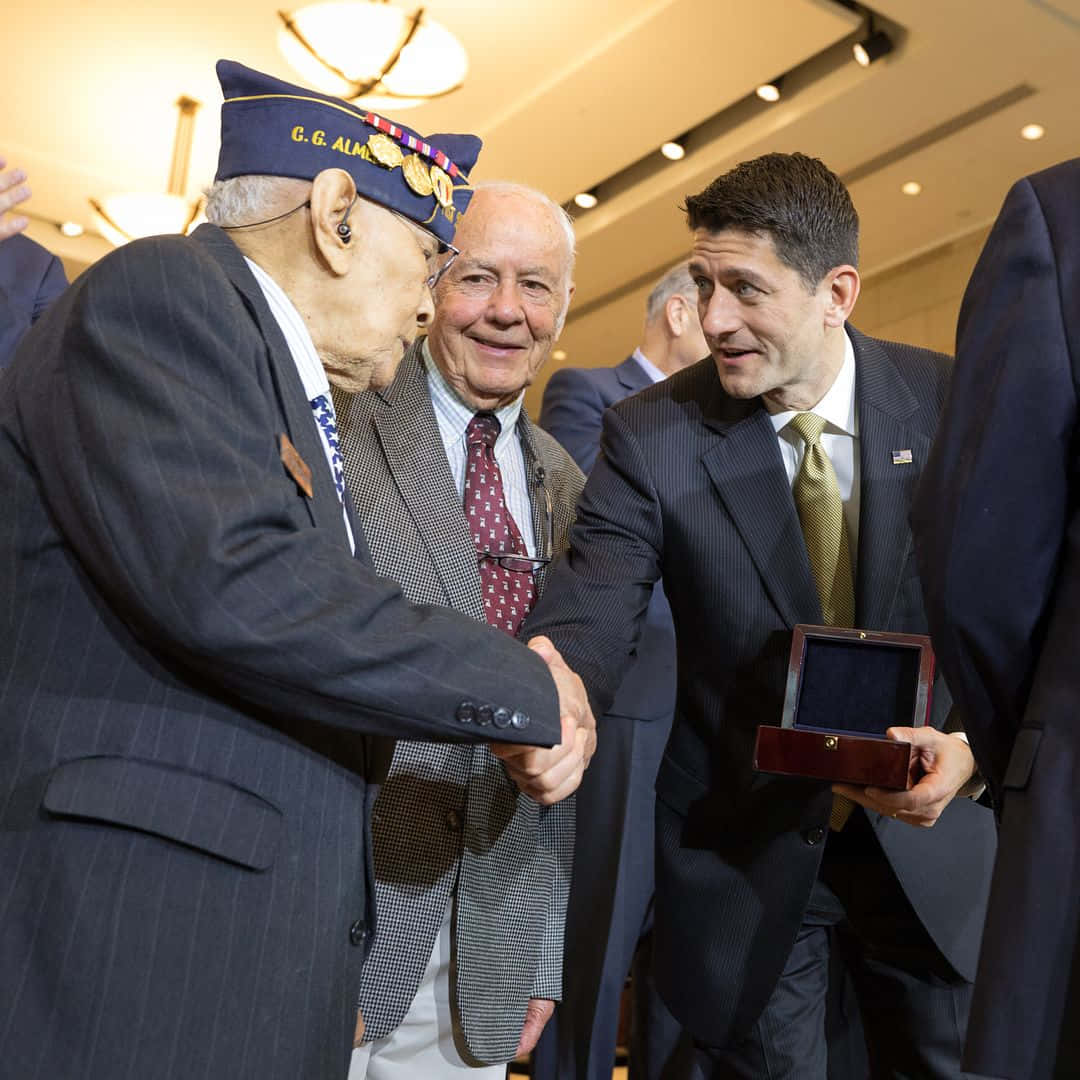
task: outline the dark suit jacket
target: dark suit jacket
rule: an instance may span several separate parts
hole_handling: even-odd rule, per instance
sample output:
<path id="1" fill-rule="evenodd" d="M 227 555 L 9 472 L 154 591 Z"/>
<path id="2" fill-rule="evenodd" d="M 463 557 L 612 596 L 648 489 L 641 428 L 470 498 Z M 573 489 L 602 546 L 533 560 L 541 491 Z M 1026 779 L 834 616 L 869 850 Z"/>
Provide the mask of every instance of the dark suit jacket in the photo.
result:
<path id="1" fill-rule="evenodd" d="M 589 1075 L 592 1068 L 608 1071 L 615 1048 L 617 1012 L 639 934 L 646 923 L 654 888 L 653 855 L 654 782 L 671 726 L 675 697 L 675 638 L 670 609 L 659 582 L 651 596 L 635 659 L 626 673 L 608 713 L 598 719 L 598 746 L 578 792 L 573 878 L 567 922 L 567 957 L 563 1003 L 545 1033 L 546 1043 L 534 1057 L 534 1076 L 540 1075 L 535 1061 L 551 1053 L 550 1076 Z M 652 385 L 652 380 L 633 355 L 614 367 L 560 369 L 552 375 L 544 390 L 540 424 L 565 446 L 586 473 L 592 470 L 599 452 L 603 414 L 609 406 Z M 650 1017 L 650 1036 L 659 1044 L 658 1023 Z M 645 1020 L 642 1016 L 637 1027 L 643 1043 Z"/>
<path id="2" fill-rule="evenodd" d="M 545 388 L 539 424 L 563 445 L 586 475 L 591 472 L 600 449 L 599 434 L 605 409 L 626 397 L 652 385 L 652 380 L 632 356 L 613 368 L 565 368 L 554 372 Z M 638 658 L 627 670 L 610 710 L 613 715 L 634 719 L 670 721 L 675 694 L 675 642 L 670 609 L 662 587 L 653 590 L 637 651 Z"/>
<path id="3" fill-rule="evenodd" d="M 763 1008 L 795 940 L 818 868 L 832 796 L 826 784 L 756 774 L 751 765 L 757 725 L 780 722 L 791 628 L 796 622 L 820 623 L 820 606 L 776 435 L 760 400 L 738 401 L 725 395 L 709 359 L 608 410 L 601 456 L 582 494 L 569 557 L 555 573 L 528 629 L 549 634 L 595 696 L 594 709 L 604 710 L 616 685 L 644 611 L 649 584 L 662 574 L 675 621 L 678 651 L 678 695 L 675 724 L 657 782 L 656 976 L 671 1010 L 701 1041 L 718 1046 L 747 1029 Z M 856 594 L 858 627 L 925 632 L 920 590 L 907 522 L 909 502 L 947 384 L 948 362 L 938 354 L 870 339 L 851 329 L 856 359 L 861 509 Z M 933 830 L 919 830 L 871 814 L 874 832 L 923 924 L 954 968 L 969 979 L 974 972 L 993 847 L 993 822 L 988 810 L 956 799 Z M 940 680 L 935 692 L 935 722 L 941 723 L 950 701 Z M 891 451 L 910 448 L 913 465 L 893 465 Z"/>
<path id="4" fill-rule="evenodd" d="M 1010 192 L 970 281 L 960 315 L 955 379 L 913 517 L 928 610 L 941 663 L 962 709 L 974 751 L 1001 812 L 1000 845 L 968 1039 L 967 1068 L 1015 1080 L 1080 1076 L 1080 964 L 1077 959 L 1080 900 L 1080 655 L 1077 620 L 1080 609 L 1080 469 L 1077 399 L 1080 388 L 1080 160 L 1073 160 L 1020 181 Z"/>
<path id="5" fill-rule="evenodd" d="M 20 339 L 52 302 L 67 287 L 67 280 L 60 260 L 39 244 L 22 235 L 16 235 L 0 243 L 0 370 L 8 364 Z"/>
<path id="6" fill-rule="evenodd" d="M 561 998 L 563 943 L 574 839 L 574 799 L 544 808 L 518 790 L 489 748 L 400 740 L 375 807 L 373 831 L 380 934 L 364 970 L 361 1001 L 369 1039 L 385 1036 L 402 1022 L 421 983 L 452 892 L 456 890 L 454 991 L 464 1039 L 473 1057 L 484 1062 L 508 1061 L 515 1055 L 529 997 Z M 410 600 L 453 607 L 484 623 L 483 593 L 475 549 L 432 406 L 420 341 L 408 353 L 387 390 L 336 396 L 339 434 L 346 471 L 377 570 L 399 581 Z M 564 450 L 522 413 L 517 424 L 528 478 L 544 467 L 554 551 L 563 551 L 584 478 Z M 534 534 L 540 551 L 547 545 L 546 494 L 530 479 Z M 537 588 L 543 590 L 547 572 L 536 573 Z"/>
<path id="7" fill-rule="evenodd" d="M 478 729 L 458 707 L 465 699 L 519 710 L 532 721 L 499 734 L 515 740 L 558 738 L 557 695 L 541 661 L 512 640 L 442 608 L 414 608 L 362 558 L 350 558 L 337 497 L 295 366 L 257 284 L 225 233 L 206 225 L 191 238 L 155 238 L 126 245 L 88 271 L 29 333 L 5 375 L 0 401 L 0 487 L 8 502 L 0 524 L 0 1055 L 9 1076 L 236 1077 L 323 1080 L 346 1071 L 364 948 L 372 922 L 365 822 L 374 749 L 365 735 L 462 738 Z M 279 459 L 283 432 L 310 467 L 313 498 L 304 496 Z"/>

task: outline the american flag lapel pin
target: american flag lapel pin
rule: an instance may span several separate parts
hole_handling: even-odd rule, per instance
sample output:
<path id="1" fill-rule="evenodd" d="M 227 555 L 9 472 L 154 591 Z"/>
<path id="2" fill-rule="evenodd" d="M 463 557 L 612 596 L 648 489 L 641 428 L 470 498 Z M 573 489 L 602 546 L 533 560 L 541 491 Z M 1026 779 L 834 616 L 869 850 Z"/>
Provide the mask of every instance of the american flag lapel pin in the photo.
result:
<path id="1" fill-rule="evenodd" d="M 891 450 L 892 463 L 895 465 L 908 464 L 913 462 L 911 449 Z"/>

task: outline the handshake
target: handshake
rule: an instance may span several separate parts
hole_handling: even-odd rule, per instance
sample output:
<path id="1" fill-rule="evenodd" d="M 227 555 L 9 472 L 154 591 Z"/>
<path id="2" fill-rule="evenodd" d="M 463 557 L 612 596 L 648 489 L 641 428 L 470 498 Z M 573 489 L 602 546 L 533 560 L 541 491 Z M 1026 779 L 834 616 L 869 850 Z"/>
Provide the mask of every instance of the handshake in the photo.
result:
<path id="1" fill-rule="evenodd" d="M 521 791 L 542 805 L 553 805 L 576 791 L 596 747 L 596 725 L 581 679 L 566 664 L 549 639 L 545 637 L 534 637 L 528 643 L 528 647 L 538 653 L 547 663 L 558 692 L 562 735 L 561 742 L 550 749 L 536 748 L 518 744 L 492 743 L 492 752 L 501 759 L 508 774 Z"/>

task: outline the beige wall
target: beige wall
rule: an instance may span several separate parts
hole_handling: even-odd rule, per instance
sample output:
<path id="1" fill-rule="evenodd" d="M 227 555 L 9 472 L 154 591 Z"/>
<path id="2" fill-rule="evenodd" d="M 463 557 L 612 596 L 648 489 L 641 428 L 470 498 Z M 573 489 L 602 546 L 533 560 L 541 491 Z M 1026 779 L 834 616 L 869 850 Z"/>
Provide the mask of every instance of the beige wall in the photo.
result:
<path id="1" fill-rule="evenodd" d="M 931 348 L 952 355 L 954 347 L 956 323 L 963 292 L 989 231 L 983 227 L 968 235 L 882 273 L 873 275 L 864 281 L 852 321 L 862 331 L 873 336 Z"/>

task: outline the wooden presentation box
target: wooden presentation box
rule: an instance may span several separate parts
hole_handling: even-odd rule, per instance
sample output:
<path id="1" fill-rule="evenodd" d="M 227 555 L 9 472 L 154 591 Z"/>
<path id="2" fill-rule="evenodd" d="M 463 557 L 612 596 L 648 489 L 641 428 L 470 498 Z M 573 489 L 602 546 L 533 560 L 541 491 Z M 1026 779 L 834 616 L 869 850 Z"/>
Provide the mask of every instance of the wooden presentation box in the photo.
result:
<path id="1" fill-rule="evenodd" d="M 753 764 L 758 771 L 892 789 L 909 789 L 912 745 L 887 739 L 886 730 L 892 726 L 922 727 L 929 719 L 935 658 L 927 636 L 798 624 L 794 628 L 781 726 L 759 726 Z"/>

